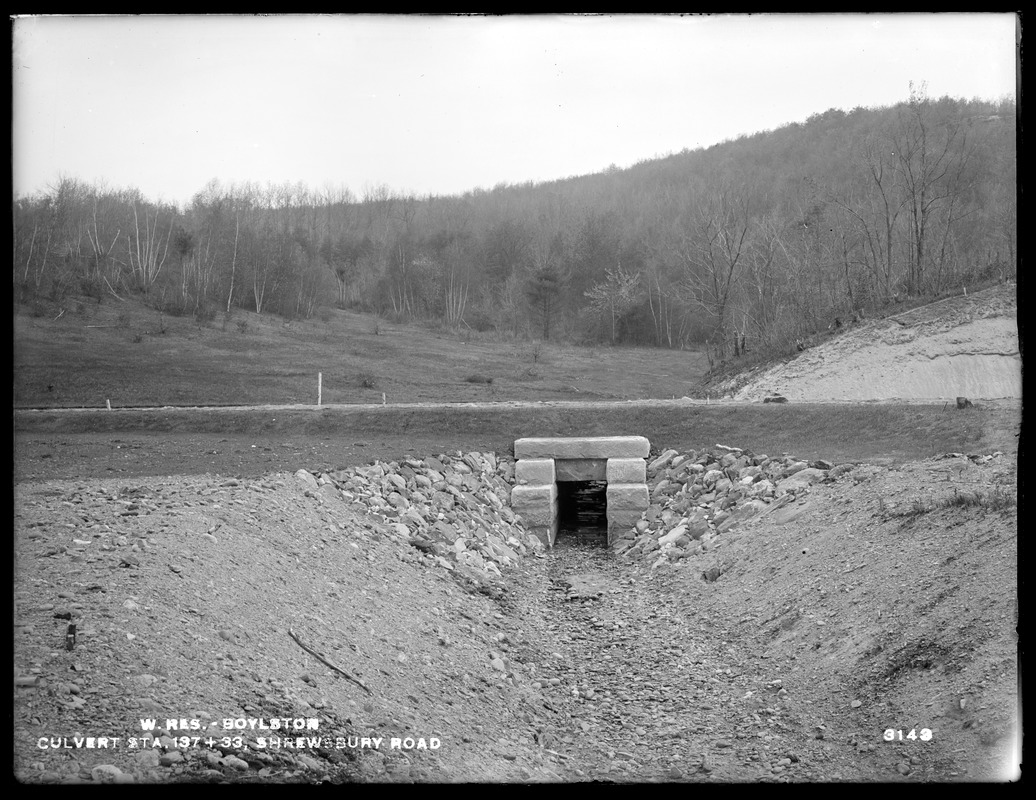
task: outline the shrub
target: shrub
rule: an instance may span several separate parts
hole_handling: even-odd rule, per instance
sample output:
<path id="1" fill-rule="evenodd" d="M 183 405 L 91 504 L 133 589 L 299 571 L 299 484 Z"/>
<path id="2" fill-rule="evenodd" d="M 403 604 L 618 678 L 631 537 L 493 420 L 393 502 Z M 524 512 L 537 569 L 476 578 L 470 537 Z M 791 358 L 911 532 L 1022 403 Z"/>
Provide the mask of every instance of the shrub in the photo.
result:
<path id="1" fill-rule="evenodd" d="M 527 362 L 534 365 L 539 363 L 545 356 L 545 349 L 543 341 L 535 341 L 525 342 L 515 341 L 512 353 L 516 363 L 516 369 L 519 368 L 522 362 Z M 594 351 L 594 357 L 596 357 L 596 351 Z"/>
<path id="2" fill-rule="evenodd" d="M 46 313 L 46 306 L 37 298 L 32 301 L 31 310 L 32 317 L 38 318 L 43 317 Z"/>
<path id="3" fill-rule="evenodd" d="M 200 325 L 206 326 L 212 323 L 216 315 L 216 309 L 212 306 L 206 303 L 199 303 L 194 314 L 196 322 Z"/>
<path id="4" fill-rule="evenodd" d="M 465 320 L 475 331 L 482 333 L 490 331 L 495 331 L 497 328 L 496 319 L 491 314 L 489 310 L 484 308 L 478 308 L 470 313 Z"/>
<path id="5" fill-rule="evenodd" d="M 364 389 L 372 389 L 376 388 L 377 384 L 376 376 L 371 373 L 362 373 L 357 376 L 357 381 L 360 387 Z"/>
<path id="6" fill-rule="evenodd" d="M 36 293 L 35 289 L 31 281 L 27 279 L 15 282 L 13 299 L 16 304 L 28 304 Z"/>
<path id="7" fill-rule="evenodd" d="M 180 317 L 184 315 L 185 309 L 183 305 L 171 299 L 172 300 L 164 301 L 155 307 L 164 313 L 174 317 Z"/>
<path id="8" fill-rule="evenodd" d="M 185 313 L 186 309 L 184 303 L 175 296 L 166 292 L 165 287 L 160 290 L 145 297 L 145 304 L 164 314 L 175 317 L 180 317 Z"/>
<path id="9" fill-rule="evenodd" d="M 249 327 L 248 319 L 241 319 L 236 322 L 237 328 L 239 332 L 243 334 L 247 332 Z"/>
<path id="10" fill-rule="evenodd" d="M 82 295 L 95 299 L 100 304 L 103 296 L 102 280 L 97 276 L 82 276 L 79 280 L 79 288 Z"/>
<path id="11" fill-rule="evenodd" d="M 68 288 L 65 281 L 59 278 L 52 278 L 47 296 L 54 304 L 61 305 L 68 293 Z"/>
<path id="12" fill-rule="evenodd" d="M 982 507 L 997 511 L 1002 511 L 1015 507 L 1017 503 L 1017 497 L 997 486 L 992 492 L 988 493 L 980 491 L 966 491 L 962 492 L 955 489 L 952 497 L 943 502 L 946 507 L 961 507 L 965 508 Z"/>

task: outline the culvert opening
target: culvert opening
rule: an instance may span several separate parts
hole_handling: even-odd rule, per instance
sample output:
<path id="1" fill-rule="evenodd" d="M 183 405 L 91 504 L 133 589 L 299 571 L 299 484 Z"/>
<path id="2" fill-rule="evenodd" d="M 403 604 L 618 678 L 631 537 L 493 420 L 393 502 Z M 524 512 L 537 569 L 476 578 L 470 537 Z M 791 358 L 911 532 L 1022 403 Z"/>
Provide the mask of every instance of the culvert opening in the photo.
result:
<path id="1" fill-rule="evenodd" d="M 558 532 L 556 544 L 563 543 L 589 547 L 606 547 L 608 534 L 607 503 L 607 481 L 564 481 L 557 483 L 558 491 Z"/>

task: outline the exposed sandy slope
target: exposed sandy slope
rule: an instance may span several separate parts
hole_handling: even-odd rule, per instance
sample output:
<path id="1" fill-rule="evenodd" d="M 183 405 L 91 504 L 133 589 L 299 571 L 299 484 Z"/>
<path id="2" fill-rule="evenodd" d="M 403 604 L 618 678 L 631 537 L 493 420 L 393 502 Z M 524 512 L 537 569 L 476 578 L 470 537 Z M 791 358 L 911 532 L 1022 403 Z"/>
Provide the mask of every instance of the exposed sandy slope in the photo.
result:
<path id="1" fill-rule="evenodd" d="M 1007 284 L 980 292 L 948 299 L 888 318 L 867 321 L 802 352 L 797 358 L 749 376 L 734 380 L 724 388 L 739 400 L 759 400 L 776 393 L 794 401 L 855 400 L 952 400 L 959 395 L 978 400 L 1021 397 L 1021 361 L 1018 338 L 1016 285 Z"/>

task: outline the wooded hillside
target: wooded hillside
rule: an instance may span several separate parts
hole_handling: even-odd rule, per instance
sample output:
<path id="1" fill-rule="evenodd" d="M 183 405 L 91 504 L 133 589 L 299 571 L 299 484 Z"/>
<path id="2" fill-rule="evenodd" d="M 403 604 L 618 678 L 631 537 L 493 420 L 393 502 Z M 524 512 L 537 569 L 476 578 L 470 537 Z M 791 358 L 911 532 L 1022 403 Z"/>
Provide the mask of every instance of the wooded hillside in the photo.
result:
<path id="1" fill-rule="evenodd" d="M 332 305 L 518 337 L 705 348 L 712 361 L 745 352 L 781 353 L 809 335 L 905 298 L 931 296 L 1016 276 L 1016 116 L 1014 103 L 927 98 L 924 88 L 912 87 L 909 99 L 892 108 L 831 110 L 779 129 L 594 174 L 539 184 L 505 185 L 448 197 L 418 197 L 370 185 L 358 197 L 346 188 L 208 184 L 183 208 L 145 198 L 137 190 L 88 185 L 67 176 L 46 192 L 16 199 L 12 214 L 15 299 L 44 314 L 85 293 L 100 302 L 135 294 L 166 313 L 210 319 L 238 308 L 300 318 Z"/>

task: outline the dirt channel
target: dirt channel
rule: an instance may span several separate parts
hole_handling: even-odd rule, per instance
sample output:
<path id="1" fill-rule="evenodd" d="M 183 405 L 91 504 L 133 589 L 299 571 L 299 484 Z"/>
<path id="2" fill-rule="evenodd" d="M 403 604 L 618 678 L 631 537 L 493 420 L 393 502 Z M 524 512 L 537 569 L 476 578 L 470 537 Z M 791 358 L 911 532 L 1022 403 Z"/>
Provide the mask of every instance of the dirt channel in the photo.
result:
<path id="1" fill-rule="evenodd" d="M 23 442 L 15 492 L 14 775 L 26 783 L 329 782 L 944 782 L 1013 779 L 1018 770 L 1017 515 L 1013 502 L 989 503 L 1017 488 L 1016 453 L 959 454 L 895 464 L 857 462 L 835 481 L 814 485 L 776 513 L 729 528 L 706 552 L 662 566 L 564 542 L 549 554 L 528 551 L 497 575 L 442 568 L 431 553 L 395 536 L 390 514 L 372 515 L 333 491 L 316 491 L 291 472 L 325 456 L 318 441 L 265 447 L 249 477 L 222 476 L 220 454 L 141 446 L 131 452 L 136 469 L 100 475 L 98 448 L 77 451 L 74 436 L 65 452 Z M 410 488 L 421 470 L 458 461 L 459 453 L 426 462 L 421 440 L 385 438 L 383 451 L 370 439 L 340 457 L 363 463 L 378 458 Z M 315 720 L 307 739 L 269 727 Z M 80 471 L 60 477 L 48 472 L 51 458 Z M 954 503 L 963 489 L 987 502 Z M 148 736 L 145 719 L 165 728 Z M 505 476 L 507 454 L 496 455 Z"/>

